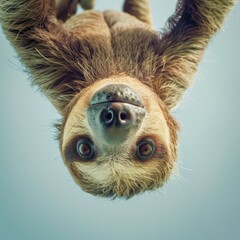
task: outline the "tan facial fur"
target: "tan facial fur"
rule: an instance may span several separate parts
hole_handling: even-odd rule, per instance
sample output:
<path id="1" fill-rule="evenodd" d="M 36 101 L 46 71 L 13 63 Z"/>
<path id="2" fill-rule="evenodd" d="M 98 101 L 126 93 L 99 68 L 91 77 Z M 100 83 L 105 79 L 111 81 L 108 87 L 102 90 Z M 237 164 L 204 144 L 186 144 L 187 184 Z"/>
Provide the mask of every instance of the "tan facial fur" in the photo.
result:
<path id="1" fill-rule="evenodd" d="M 171 145 L 173 144 L 169 127 L 156 95 L 147 87 L 135 79 L 125 76 L 120 76 L 99 81 L 94 84 L 84 91 L 84 94 L 80 94 L 79 98 L 69 114 L 64 127 L 62 139 L 62 151 L 63 157 L 68 168 L 77 183 L 86 191 L 96 195 L 100 195 L 110 197 L 130 197 L 136 193 L 143 192 L 148 189 L 154 189 L 162 185 L 167 179 L 171 173 L 174 165 L 176 153 L 171 149 Z M 102 139 L 98 139 L 88 122 L 86 112 L 91 98 L 96 91 L 111 83 L 115 83 L 119 84 L 124 83 L 130 86 L 139 93 L 146 109 L 146 114 L 141 126 L 134 135 L 128 138 L 118 146 L 110 146 Z M 87 136 L 93 140 L 97 150 L 97 155 L 95 159 L 90 161 L 82 161 L 77 158 L 73 161 L 69 162 L 66 156 L 66 150 L 69 144 L 76 144 L 72 139 L 77 139 L 83 136 Z M 137 159 L 136 154 L 136 146 L 138 141 L 147 137 L 152 138 L 156 145 L 156 151 L 154 155 L 151 159 L 144 161 Z"/>

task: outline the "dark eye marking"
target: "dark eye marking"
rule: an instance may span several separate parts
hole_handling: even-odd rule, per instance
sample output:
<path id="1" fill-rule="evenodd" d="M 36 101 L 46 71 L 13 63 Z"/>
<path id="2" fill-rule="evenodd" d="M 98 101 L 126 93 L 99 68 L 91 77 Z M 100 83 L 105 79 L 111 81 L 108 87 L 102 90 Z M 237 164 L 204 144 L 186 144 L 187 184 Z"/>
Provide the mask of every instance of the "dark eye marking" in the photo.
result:
<path id="1" fill-rule="evenodd" d="M 158 135 L 152 134 L 144 137 L 142 137 L 138 140 L 136 145 L 133 149 L 133 157 L 137 160 L 143 161 L 143 162 L 151 159 L 160 160 L 167 158 L 168 158 L 168 151 L 166 146 L 162 141 Z"/>
<path id="2" fill-rule="evenodd" d="M 90 137 L 86 136 L 82 136 L 76 135 L 78 136 L 75 136 L 68 142 L 63 154 L 67 162 L 82 161 L 90 161 L 94 160 L 96 156 L 96 152 L 94 144 Z"/>

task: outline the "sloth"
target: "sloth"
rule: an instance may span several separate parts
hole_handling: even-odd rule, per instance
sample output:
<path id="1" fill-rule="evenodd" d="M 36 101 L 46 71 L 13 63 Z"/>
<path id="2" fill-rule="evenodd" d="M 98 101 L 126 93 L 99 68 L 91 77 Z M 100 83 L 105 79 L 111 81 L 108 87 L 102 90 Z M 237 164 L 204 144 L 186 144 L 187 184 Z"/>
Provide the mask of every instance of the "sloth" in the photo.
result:
<path id="1" fill-rule="evenodd" d="M 179 126 L 171 114 L 192 82 L 198 65 L 211 38 L 220 29 L 227 14 L 235 2 L 234 0 L 178 0 L 175 12 L 168 20 L 165 28 L 159 33 L 152 28 L 149 0 L 125 0 L 122 12 L 110 11 L 99 12 L 92 10 L 94 4 L 92 0 L 79 1 L 61 0 L 0 0 L 0 18 L 3 30 L 32 77 L 32 83 L 40 89 L 57 109 L 61 116 L 61 121 L 57 124 L 58 136 L 62 158 L 74 180 L 86 192 L 103 197 L 127 199 L 145 191 L 158 189 L 167 181 L 173 172 L 176 164 Z M 78 3 L 86 10 L 79 15 L 75 14 Z"/>

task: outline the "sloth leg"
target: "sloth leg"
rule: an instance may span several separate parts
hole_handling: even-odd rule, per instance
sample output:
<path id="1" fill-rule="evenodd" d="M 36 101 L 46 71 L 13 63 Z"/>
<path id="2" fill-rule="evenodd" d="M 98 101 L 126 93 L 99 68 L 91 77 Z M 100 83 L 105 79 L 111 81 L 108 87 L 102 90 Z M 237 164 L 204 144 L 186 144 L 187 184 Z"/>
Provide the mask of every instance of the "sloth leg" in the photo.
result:
<path id="1" fill-rule="evenodd" d="M 64 22 L 77 12 L 77 7 L 78 3 L 80 4 L 82 8 L 86 10 L 88 9 L 92 9 L 94 5 L 95 0 L 56 0 L 56 12 L 57 18 L 63 21 Z"/>
<path id="2" fill-rule="evenodd" d="M 82 76 L 82 72 L 79 68 L 81 56 L 81 52 L 76 50 L 81 46 L 80 41 L 63 28 L 61 22 L 57 21 L 56 16 L 55 0 L 0 0 L 0 21 L 3 29 L 9 41 L 11 42 L 32 78 L 32 83 L 40 89 L 51 101 L 60 113 L 72 98 L 75 89 L 72 88 L 74 80 Z"/>
<path id="3" fill-rule="evenodd" d="M 92 9 L 94 6 L 95 0 L 78 0 L 78 1 L 83 9 L 87 10 L 88 9 Z"/>
<path id="4" fill-rule="evenodd" d="M 56 12 L 57 18 L 63 21 L 65 21 L 70 17 L 76 13 L 77 9 L 77 4 L 78 4 L 77 0 L 56 0 Z"/>
<path id="5" fill-rule="evenodd" d="M 143 22 L 147 23 L 147 24 L 151 25 L 151 13 L 149 4 L 149 0 L 125 0 L 123 8 L 123 11 L 128 13 L 134 16 Z"/>

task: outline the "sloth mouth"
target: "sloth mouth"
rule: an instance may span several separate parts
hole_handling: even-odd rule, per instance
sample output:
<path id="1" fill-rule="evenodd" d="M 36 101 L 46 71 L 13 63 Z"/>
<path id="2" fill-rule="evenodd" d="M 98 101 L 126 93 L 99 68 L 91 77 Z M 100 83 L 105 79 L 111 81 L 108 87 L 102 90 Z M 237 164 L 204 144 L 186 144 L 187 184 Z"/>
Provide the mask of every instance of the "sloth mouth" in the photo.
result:
<path id="1" fill-rule="evenodd" d="M 144 108 L 144 106 L 140 97 L 134 90 L 127 85 L 123 84 L 111 84 L 102 88 L 95 93 L 92 98 L 90 102 L 90 106 L 94 106 L 99 104 L 116 103 L 114 102 L 121 103 L 125 103 L 139 107 Z"/>
<path id="2" fill-rule="evenodd" d="M 94 106 L 103 104 L 104 106 L 104 104 L 119 103 L 123 103 L 131 105 L 138 107 L 144 108 L 143 105 L 139 104 L 136 103 L 136 104 L 130 101 L 123 101 L 119 100 L 117 101 L 113 101 L 109 100 L 111 101 L 102 101 L 92 104 L 90 104 L 91 107 L 95 107 Z"/>

